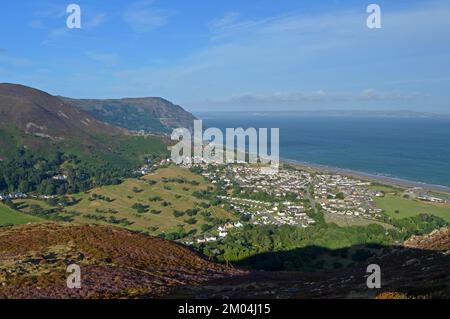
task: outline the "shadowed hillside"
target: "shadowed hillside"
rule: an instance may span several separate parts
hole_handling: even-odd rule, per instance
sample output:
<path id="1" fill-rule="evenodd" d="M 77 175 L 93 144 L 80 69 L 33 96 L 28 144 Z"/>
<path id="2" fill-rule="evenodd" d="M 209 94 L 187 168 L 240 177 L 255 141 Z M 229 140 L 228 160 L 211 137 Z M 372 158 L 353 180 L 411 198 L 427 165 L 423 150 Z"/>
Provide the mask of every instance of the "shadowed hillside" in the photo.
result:
<path id="1" fill-rule="evenodd" d="M 382 298 L 450 298 L 450 229 L 446 228 L 424 236 L 416 236 L 407 242 L 408 247 L 404 246 L 371 246 L 374 255 L 362 261 L 354 267 L 328 271 L 304 272 L 283 272 L 253 271 L 239 278 L 225 279 L 210 282 L 202 287 L 177 287 L 172 292 L 173 297 L 207 298 Z M 381 269 L 381 289 L 368 289 L 366 283 L 367 275 L 366 269 L 369 264 L 378 264 Z M 308 247 L 286 252 L 257 255 L 249 258 L 260 260 L 277 257 L 282 258 L 282 255 L 308 254 L 312 251 L 325 251 L 323 247 Z M 363 247 L 359 246 L 346 249 L 360 249 Z M 242 264 L 246 263 L 245 259 Z"/>

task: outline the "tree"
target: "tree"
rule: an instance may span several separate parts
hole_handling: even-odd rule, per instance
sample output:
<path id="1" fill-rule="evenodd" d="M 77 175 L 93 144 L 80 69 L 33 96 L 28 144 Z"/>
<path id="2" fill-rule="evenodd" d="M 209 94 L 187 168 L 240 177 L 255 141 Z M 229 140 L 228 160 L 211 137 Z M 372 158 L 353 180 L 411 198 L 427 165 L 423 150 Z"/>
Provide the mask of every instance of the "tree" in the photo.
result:
<path id="1" fill-rule="evenodd" d="M 197 219 L 193 218 L 190 218 L 185 221 L 188 225 L 189 224 L 192 225 L 197 223 Z"/>
<path id="2" fill-rule="evenodd" d="M 29 191 L 30 191 L 31 188 L 29 182 L 27 180 L 23 180 L 19 183 L 18 190 L 20 192 L 21 192 L 25 193 Z"/>

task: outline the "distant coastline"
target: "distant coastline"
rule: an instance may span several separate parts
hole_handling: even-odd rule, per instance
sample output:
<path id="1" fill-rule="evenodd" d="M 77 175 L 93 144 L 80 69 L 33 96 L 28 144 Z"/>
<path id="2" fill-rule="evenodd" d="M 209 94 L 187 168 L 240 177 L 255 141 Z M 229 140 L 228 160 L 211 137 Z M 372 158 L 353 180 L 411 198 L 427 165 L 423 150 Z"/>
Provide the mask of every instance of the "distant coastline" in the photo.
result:
<path id="1" fill-rule="evenodd" d="M 413 181 L 400 178 L 386 176 L 381 174 L 376 174 L 363 172 L 349 169 L 341 168 L 318 164 L 283 158 L 281 162 L 291 165 L 298 168 L 306 168 L 315 170 L 323 172 L 335 173 L 350 176 L 357 178 L 371 181 L 375 181 L 381 183 L 389 185 L 409 188 L 414 187 L 419 187 L 425 190 L 427 190 L 448 193 L 450 194 L 450 187 L 442 185 L 435 185 L 417 181 Z"/>
<path id="2" fill-rule="evenodd" d="M 323 170 L 348 174 L 381 182 L 410 187 L 418 187 L 441 192 L 450 193 L 450 151 L 448 147 L 450 140 L 450 118 L 431 115 L 427 113 L 391 111 L 391 115 L 403 114 L 403 116 L 387 116 L 389 112 L 367 112 L 375 116 L 367 117 L 359 116 L 355 113 L 351 116 L 329 116 L 331 112 L 326 116 L 294 116 L 295 112 L 288 116 L 282 111 L 270 117 L 268 113 L 262 111 L 242 113 L 222 113 L 219 117 L 217 111 L 198 116 L 204 120 L 204 127 L 216 127 L 222 130 L 230 127 L 257 128 L 278 127 L 280 131 L 280 157 L 286 161 Z M 367 113 L 363 111 L 358 114 Z M 346 112 L 335 112 L 342 114 Z"/>
<path id="3" fill-rule="evenodd" d="M 401 110 L 341 110 L 325 109 L 323 110 L 280 110 L 276 111 L 270 110 L 255 110 L 243 111 L 239 110 L 227 111 L 201 111 L 193 112 L 194 115 L 204 120 L 225 116 L 232 114 L 234 115 L 239 114 L 249 116 L 264 117 L 307 116 L 338 117 L 360 117 L 409 118 L 415 118 L 450 119 L 450 113 L 424 112 Z"/>

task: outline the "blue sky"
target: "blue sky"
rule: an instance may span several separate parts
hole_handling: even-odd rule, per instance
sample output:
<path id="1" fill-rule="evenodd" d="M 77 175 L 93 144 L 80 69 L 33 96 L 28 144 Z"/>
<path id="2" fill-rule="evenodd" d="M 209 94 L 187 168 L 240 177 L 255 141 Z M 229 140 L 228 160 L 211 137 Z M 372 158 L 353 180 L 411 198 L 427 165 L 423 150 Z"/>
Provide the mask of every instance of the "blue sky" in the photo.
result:
<path id="1" fill-rule="evenodd" d="M 55 94 L 73 97 L 106 98 L 149 96 L 161 96 L 181 105 L 191 111 L 216 110 L 318 110 L 330 109 L 387 110 L 405 110 L 450 113 L 450 2 L 446 0 L 349 1 L 265 0 L 163 0 L 144 1 L 98 0 L 44 1 L 9 0 L 2 1 L 0 13 L 0 81 L 26 84 Z M 380 4 L 382 11 L 382 29 L 371 30 L 366 27 L 366 6 L 371 3 Z M 66 8 L 71 2 L 81 6 L 82 29 L 67 29 L 66 24 Z"/>

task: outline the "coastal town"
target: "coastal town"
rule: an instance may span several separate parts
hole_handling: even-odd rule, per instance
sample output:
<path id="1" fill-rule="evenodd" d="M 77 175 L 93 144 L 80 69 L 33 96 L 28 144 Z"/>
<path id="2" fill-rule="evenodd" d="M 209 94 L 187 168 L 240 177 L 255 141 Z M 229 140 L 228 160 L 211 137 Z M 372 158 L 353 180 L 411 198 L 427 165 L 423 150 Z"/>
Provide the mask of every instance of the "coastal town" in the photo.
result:
<path id="1" fill-rule="evenodd" d="M 217 185 L 227 190 L 227 194 L 218 196 L 217 199 L 228 205 L 241 216 L 245 216 L 245 222 L 254 225 L 288 225 L 306 228 L 316 222 L 312 216 L 317 212 L 319 207 L 325 215 L 336 216 L 352 220 L 381 221 L 383 216 L 383 210 L 377 206 L 375 199 L 385 197 L 385 192 L 376 189 L 370 181 L 362 180 L 342 174 L 322 172 L 285 165 L 275 173 L 269 173 L 256 165 L 250 165 L 245 163 L 221 165 L 221 164 L 204 163 L 194 166 L 201 170 L 201 175 L 212 184 Z M 190 240 L 186 244 L 211 242 L 220 240 L 226 237 L 229 231 L 242 227 L 243 223 L 239 222 L 234 224 L 230 223 L 219 227 L 203 237 L 197 237 L 194 241 Z M 431 201 L 440 203 L 449 202 L 448 198 L 430 196 L 427 191 L 417 187 L 403 190 L 402 197 L 410 196 L 421 201 Z"/>
<path id="2" fill-rule="evenodd" d="M 238 231 L 246 225 L 285 225 L 306 228 L 317 223 L 318 212 L 322 213 L 325 218 L 334 221 L 338 219 L 351 223 L 357 222 L 382 222 L 386 212 L 377 204 L 376 198 L 385 198 L 385 192 L 374 186 L 373 182 L 338 173 L 332 173 L 314 169 L 284 164 L 277 170 L 268 170 L 259 165 L 240 163 L 221 164 L 217 163 L 205 163 L 200 164 L 181 165 L 183 169 L 194 171 L 201 176 L 211 185 L 222 191 L 218 193 L 211 193 L 208 200 L 216 201 L 221 208 L 233 213 L 238 220 L 227 220 L 206 230 L 182 239 L 183 244 L 190 245 L 220 241 L 226 238 L 231 232 Z M 399 192 L 398 197 L 411 199 L 420 202 L 429 202 L 441 204 L 450 203 L 450 198 L 445 194 L 435 194 L 419 187 L 411 188 L 391 188 Z M 139 178 L 152 174 L 160 169 L 175 165 L 169 158 L 146 159 L 144 165 L 133 171 L 133 174 Z M 20 199 L 29 199 L 48 200 L 58 196 L 20 192 L 0 193 L 0 201 L 16 201 Z M 68 176 L 62 171 L 51 177 L 56 180 L 65 180 Z"/>
<path id="3" fill-rule="evenodd" d="M 254 224 L 283 224 L 298 225 L 306 227 L 315 221 L 308 217 L 306 213 L 314 210 L 316 205 L 320 205 L 328 213 L 359 217 L 376 218 L 381 211 L 374 203 L 373 198 L 377 196 L 383 196 L 383 193 L 371 190 L 367 187 L 372 184 L 366 181 L 362 181 L 338 174 L 329 174 L 313 172 L 287 167 L 281 168 L 277 174 L 268 174 L 258 167 L 242 164 L 240 165 L 229 165 L 221 169 L 215 169 L 215 173 L 202 173 L 213 183 L 217 183 L 221 180 L 225 182 L 227 186 L 238 185 L 244 197 L 259 193 L 271 200 L 261 201 L 229 196 L 220 198 L 230 202 L 239 212 L 252 214 L 252 220 Z"/>
<path id="4" fill-rule="evenodd" d="M 381 197 L 385 196 L 382 192 L 370 190 L 369 187 L 371 183 L 350 178 L 346 176 L 326 174 L 318 174 L 312 179 L 312 183 L 314 190 L 314 198 L 321 206 L 324 211 L 329 213 L 334 214 L 358 217 L 373 218 L 380 218 L 382 210 L 376 207 L 373 197 Z"/>

